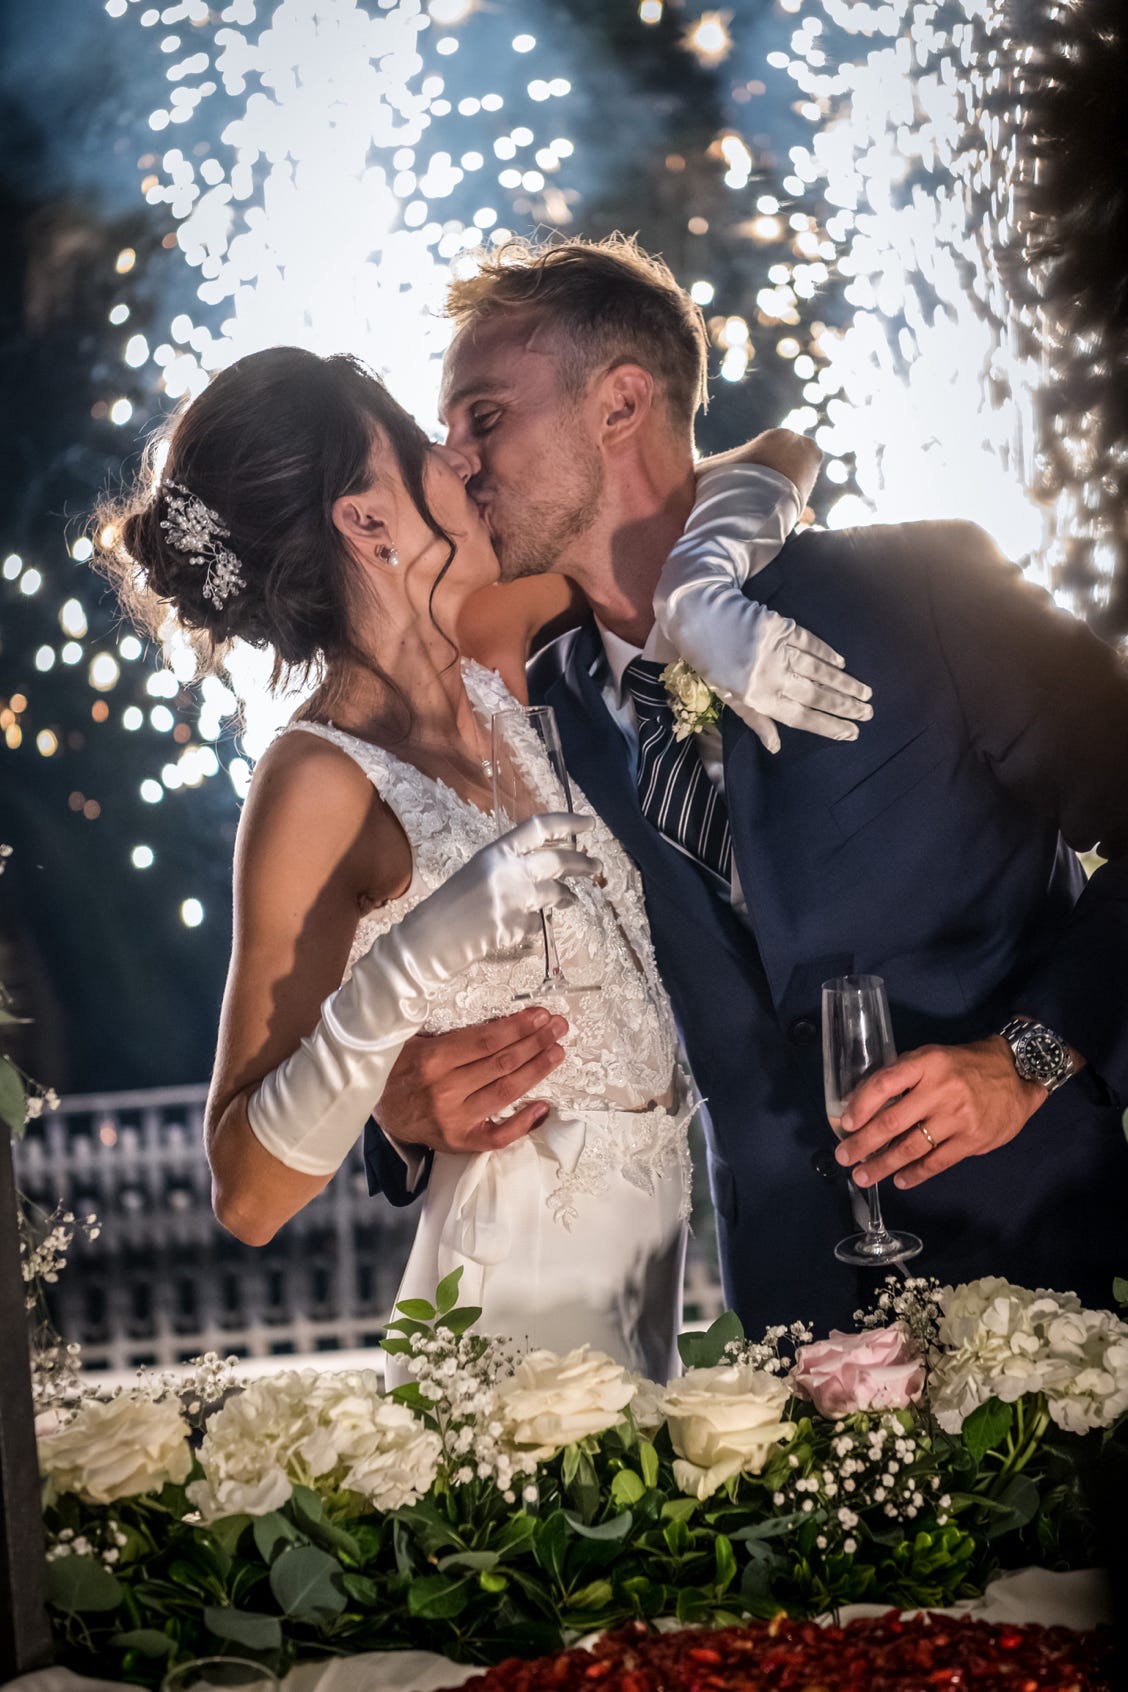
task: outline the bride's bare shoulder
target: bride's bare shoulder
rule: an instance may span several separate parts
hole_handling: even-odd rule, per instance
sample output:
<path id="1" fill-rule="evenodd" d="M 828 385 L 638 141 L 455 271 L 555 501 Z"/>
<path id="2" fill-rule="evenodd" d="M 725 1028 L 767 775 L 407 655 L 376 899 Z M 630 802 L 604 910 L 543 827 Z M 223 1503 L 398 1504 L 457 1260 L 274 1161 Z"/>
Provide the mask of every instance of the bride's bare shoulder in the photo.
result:
<path id="1" fill-rule="evenodd" d="M 256 876 L 277 874 L 283 864 L 301 876 L 317 877 L 351 864 L 353 877 L 369 899 L 374 893 L 373 876 L 379 881 L 381 897 L 402 881 L 410 863 L 410 850 L 398 819 L 360 765 L 339 745 L 317 733 L 295 729 L 277 736 L 257 762 L 239 824 L 237 859 Z"/>

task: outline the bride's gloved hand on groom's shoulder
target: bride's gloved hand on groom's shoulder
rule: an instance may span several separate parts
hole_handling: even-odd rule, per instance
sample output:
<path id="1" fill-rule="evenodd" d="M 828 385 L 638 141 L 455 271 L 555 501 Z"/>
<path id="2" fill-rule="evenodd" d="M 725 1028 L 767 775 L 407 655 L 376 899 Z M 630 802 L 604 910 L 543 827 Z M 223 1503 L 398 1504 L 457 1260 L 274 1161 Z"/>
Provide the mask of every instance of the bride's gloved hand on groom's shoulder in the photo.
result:
<path id="1" fill-rule="evenodd" d="M 697 497 L 684 532 L 665 563 L 655 594 L 655 621 L 669 645 L 757 735 L 769 753 L 780 749 L 779 723 L 837 741 L 857 739 L 858 723 L 872 716 L 870 688 L 845 672 L 845 659 L 822 639 L 742 592 L 745 585 L 774 559 L 804 510 L 823 456 L 812 441 L 786 430 L 769 430 L 735 451 L 703 462 L 698 468 Z"/>
<path id="2" fill-rule="evenodd" d="M 354 964 L 349 980 L 324 1000 L 316 1027 L 286 1059 L 266 1075 L 246 1099 L 247 1120 L 257 1141 L 287 1168 L 311 1176 L 329 1175 L 340 1166 L 381 1094 L 402 1046 L 426 1022 L 431 1000 L 456 975 L 494 951 L 511 949 L 536 931 L 543 908 L 564 906 L 575 900 L 567 879 L 598 877 L 602 866 L 571 840 L 590 831 L 593 819 L 568 812 L 534 816 L 483 849 L 374 943 Z"/>

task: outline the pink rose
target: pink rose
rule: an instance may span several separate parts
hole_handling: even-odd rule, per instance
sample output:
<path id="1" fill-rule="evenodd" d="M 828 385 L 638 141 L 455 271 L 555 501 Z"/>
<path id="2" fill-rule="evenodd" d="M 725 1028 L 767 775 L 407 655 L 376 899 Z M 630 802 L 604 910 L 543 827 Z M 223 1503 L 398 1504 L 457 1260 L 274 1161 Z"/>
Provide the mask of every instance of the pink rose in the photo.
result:
<path id="1" fill-rule="evenodd" d="M 896 1325 L 852 1334 L 833 1330 L 827 1340 L 799 1348 L 790 1384 L 796 1395 L 811 1400 L 820 1414 L 831 1419 L 857 1411 L 904 1408 L 920 1393 L 924 1383 L 924 1368 L 903 1329 Z"/>

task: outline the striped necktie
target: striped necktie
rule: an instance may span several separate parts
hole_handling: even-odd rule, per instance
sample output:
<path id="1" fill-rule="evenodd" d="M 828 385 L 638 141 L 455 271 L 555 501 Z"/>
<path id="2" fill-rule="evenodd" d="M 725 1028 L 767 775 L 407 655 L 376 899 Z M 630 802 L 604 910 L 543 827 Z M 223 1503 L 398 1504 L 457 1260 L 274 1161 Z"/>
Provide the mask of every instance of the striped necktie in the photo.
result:
<path id="1" fill-rule="evenodd" d="M 629 662 L 622 678 L 635 706 L 639 731 L 637 782 L 642 813 L 660 833 L 703 866 L 725 891 L 731 887 L 732 850 L 726 803 L 706 773 L 693 735 L 679 741 L 675 739 L 673 714 L 661 675 L 664 665 L 638 656 Z"/>

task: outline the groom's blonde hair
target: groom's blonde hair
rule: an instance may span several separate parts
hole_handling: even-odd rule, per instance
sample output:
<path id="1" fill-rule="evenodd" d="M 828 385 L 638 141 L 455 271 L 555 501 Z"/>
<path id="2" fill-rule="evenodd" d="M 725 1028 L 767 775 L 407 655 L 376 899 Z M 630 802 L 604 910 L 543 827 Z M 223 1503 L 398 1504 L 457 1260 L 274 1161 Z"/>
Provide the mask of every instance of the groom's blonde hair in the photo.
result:
<path id="1" fill-rule="evenodd" d="M 536 243 L 516 238 L 482 257 L 474 274 L 451 282 L 446 305 L 459 333 L 504 314 L 543 326 L 551 334 L 565 392 L 578 398 L 594 372 L 618 363 L 633 362 L 648 370 L 662 388 L 672 423 L 691 430 L 696 411 L 705 407 L 708 342 L 702 313 L 661 259 L 646 252 L 633 237 L 616 234 L 599 241 L 572 239 Z"/>

